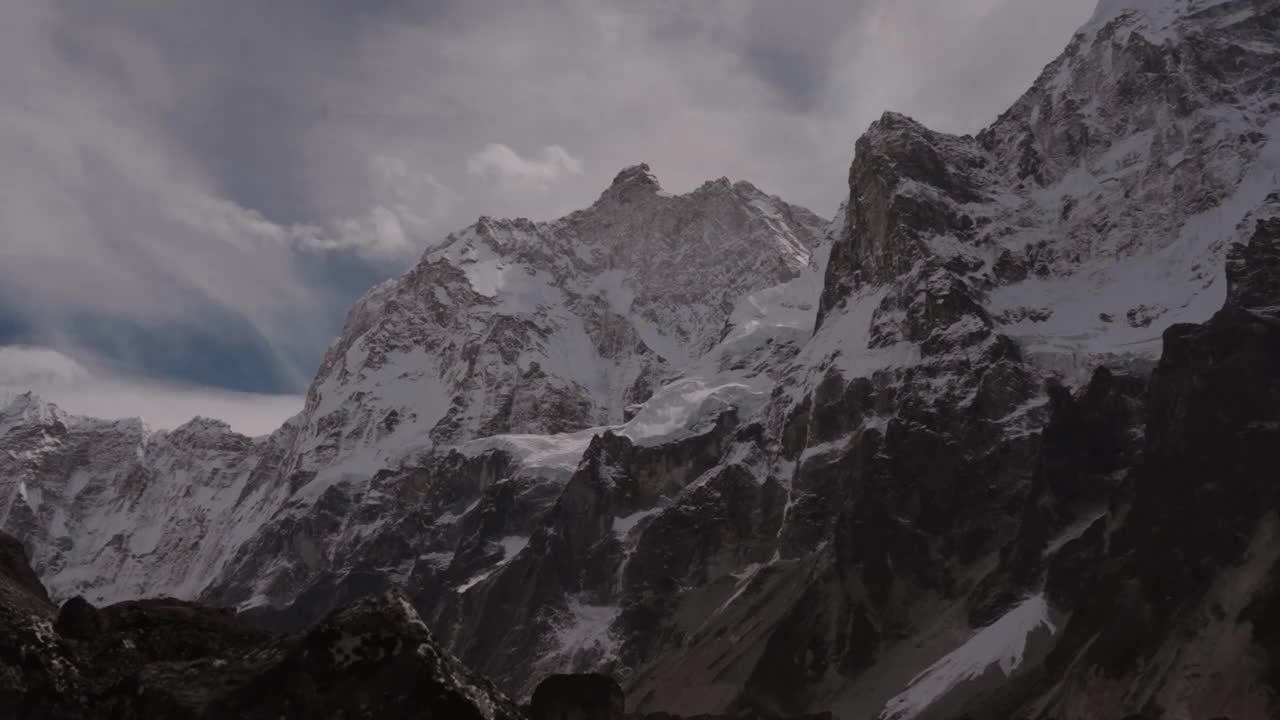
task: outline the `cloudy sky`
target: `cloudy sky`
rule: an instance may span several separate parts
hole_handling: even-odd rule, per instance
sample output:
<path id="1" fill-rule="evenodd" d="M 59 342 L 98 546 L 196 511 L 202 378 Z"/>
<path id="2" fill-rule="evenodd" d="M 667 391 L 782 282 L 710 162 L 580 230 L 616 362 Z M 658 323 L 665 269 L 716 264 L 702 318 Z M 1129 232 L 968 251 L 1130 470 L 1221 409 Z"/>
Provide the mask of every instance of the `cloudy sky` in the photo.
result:
<path id="1" fill-rule="evenodd" d="M 1022 91 L 1092 12 L 1093 0 L 271 0 L 6 0 L 0 4 L 0 347 L 0 394 L 33 385 L 75 410 L 141 415 L 170 425 L 175 388 L 199 402 L 228 391 L 224 404 L 247 400 L 265 428 L 299 401 L 246 395 L 302 392 L 351 302 L 373 283 L 406 270 L 426 244 L 484 214 L 548 219 L 590 203 L 621 167 L 647 160 L 668 191 L 684 191 L 719 175 L 745 180 L 826 215 L 840 202 L 855 139 L 884 109 L 903 111 L 943 131 L 976 132 Z"/>

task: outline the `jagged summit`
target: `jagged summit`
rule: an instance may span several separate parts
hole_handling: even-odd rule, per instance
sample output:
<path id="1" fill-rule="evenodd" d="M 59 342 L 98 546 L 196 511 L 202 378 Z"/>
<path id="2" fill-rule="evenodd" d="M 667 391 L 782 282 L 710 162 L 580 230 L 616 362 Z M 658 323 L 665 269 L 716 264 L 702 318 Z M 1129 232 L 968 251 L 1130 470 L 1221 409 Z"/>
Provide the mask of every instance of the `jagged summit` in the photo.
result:
<path id="1" fill-rule="evenodd" d="M 643 162 L 635 165 L 625 167 L 617 173 L 611 183 L 610 188 L 619 188 L 633 186 L 650 187 L 654 189 L 660 189 L 659 183 L 648 164 Z"/>
<path id="2" fill-rule="evenodd" d="M 602 194 L 598 203 L 611 200 L 620 200 L 628 201 L 646 198 L 659 198 L 665 200 L 679 200 L 690 196 L 696 201 L 710 194 L 733 192 L 748 200 L 758 198 L 765 201 L 780 202 L 776 197 L 768 195 L 747 180 L 733 180 L 725 176 L 705 181 L 691 192 L 680 195 L 675 195 L 665 191 L 647 163 L 640 163 L 622 169 L 614 178 L 611 184 Z"/>
<path id="3" fill-rule="evenodd" d="M 231 431 L 229 423 L 220 419 L 198 415 L 174 429 L 173 432 L 196 432 L 219 431 Z"/>
<path id="4" fill-rule="evenodd" d="M 55 422 L 61 422 L 66 420 L 66 415 L 62 410 L 52 403 L 48 402 L 32 391 L 26 391 L 15 395 L 0 407 L 0 434 L 7 428 L 23 425 L 39 426 Z"/>
<path id="5" fill-rule="evenodd" d="M 887 113 L 859 140 L 851 173 L 858 200 L 847 207 L 845 242 L 835 242 L 819 320 L 837 301 L 908 276 L 952 292 L 948 305 L 963 295 L 984 306 L 991 319 L 1044 363 L 1081 381 L 1100 356 L 1148 364 L 1160 350 L 1157 327 L 1177 321 L 1204 321 L 1220 306 L 1226 290 L 1222 272 L 1226 248 L 1243 234 L 1253 212 L 1274 189 L 1280 165 L 1279 77 L 1274 73 L 1280 3 L 1270 2 L 1123 3 L 1100 6 L 1099 15 L 1120 11 L 1114 30 L 1161 11 L 1180 21 L 1174 42 L 1158 44 L 1151 34 L 1081 33 L 1042 73 L 1031 89 L 977 137 L 941 134 L 897 113 Z M 902 336 L 890 331 L 890 306 L 881 308 L 880 337 Z"/>
<path id="6" fill-rule="evenodd" d="M 924 125 L 910 116 L 900 112 L 891 110 L 885 110 L 877 120 L 873 122 L 872 128 L 879 128 L 883 130 L 890 130 L 906 128 L 924 128 Z"/>
<path id="7" fill-rule="evenodd" d="M 621 169 L 596 202 L 594 206 L 642 202 L 655 198 L 667 196 L 647 163 L 641 163 Z"/>
<path id="8" fill-rule="evenodd" d="M 0 406 L 0 415 L 18 414 L 30 408 L 38 406 L 43 403 L 40 397 L 32 391 L 26 391 L 18 393 L 7 399 L 3 406 Z"/>
<path id="9" fill-rule="evenodd" d="M 117 427 L 129 432 L 147 435 L 164 434 L 190 436 L 199 434 L 210 435 L 233 435 L 241 437 L 231 429 L 229 423 L 220 419 L 197 416 L 171 430 L 154 430 L 142 418 L 137 416 L 103 419 L 81 416 L 67 411 L 33 391 L 26 391 L 13 395 L 4 405 L 0 405 L 0 422 L 11 426 L 21 423 L 33 426 L 59 424 L 77 429 L 97 430 Z M 0 437 L 4 434 L 5 426 L 0 424 Z"/>
<path id="10" fill-rule="evenodd" d="M 1251 0 L 1100 0 L 1093 14 L 1082 30 L 1087 33 L 1094 33 L 1118 19 L 1128 27 L 1145 32 L 1149 41 L 1157 43 L 1172 39 L 1179 23 L 1186 20 L 1207 19 L 1220 19 L 1233 12 L 1252 12 L 1257 4 Z"/>
<path id="11" fill-rule="evenodd" d="M 315 466 L 324 466 L 348 447 L 381 443 L 386 436 L 421 433 L 405 443 L 451 442 L 504 432 L 564 431 L 621 420 L 626 407 L 647 397 L 657 376 L 703 354 L 715 344 L 738 297 L 795 277 L 806 267 L 826 222 L 746 184 L 722 184 L 729 192 L 662 193 L 646 164 L 624 168 L 595 205 L 548 223 L 484 218 L 429 250 L 417 268 L 396 285 L 382 287 L 353 309 L 343 337 L 328 354 L 308 400 L 308 420 L 332 428 L 332 441 L 314 441 Z M 420 400 L 413 404 L 386 395 L 397 413 L 388 419 L 388 407 L 363 401 L 381 414 L 361 417 L 357 431 L 343 397 L 379 397 L 410 377 Z M 424 357 L 406 360 L 416 349 L 427 349 Z M 391 375 L 390 363 L 409 375 Z M 303 433 L 314 438 L 320 425 Z"/>

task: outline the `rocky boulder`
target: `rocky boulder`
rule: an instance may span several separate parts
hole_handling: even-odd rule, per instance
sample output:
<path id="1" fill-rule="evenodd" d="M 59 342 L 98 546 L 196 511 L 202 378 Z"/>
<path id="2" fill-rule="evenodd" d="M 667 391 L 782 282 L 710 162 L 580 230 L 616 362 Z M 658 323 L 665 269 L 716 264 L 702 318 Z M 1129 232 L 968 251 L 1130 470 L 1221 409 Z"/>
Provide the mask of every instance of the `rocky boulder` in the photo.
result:
<path id="1" fill-rule="evenodd" d="M 625 699 L 621 688 L 616 681 L 607 676 L 598 674 L 575 674 L 571 675 L 553 675 L 542 681 L 534 692 L 530 709 L 531 720 L 624 720 Z"/>
<path id="2" fill-rule="evenodd" d="M 360 718 L 457 718 L 461 720 L 515 720 L 523 716 L 486 681 L 473 675 L 437 647 L 429 631 L 404 598 L 395 594 L 361 602 L 336 612 L 306 632 L 272 640 L 240 655 L 216 654 L 195 659 L 152 662 L 120 684 L 111 697 L 116 717 L 191 717 L 246 718 L 311 717 Z"/>
<path id="3" fill-rule="evenodd" d="M 0 531 L 0 582 L 0 586 L 14 593 L 25 594 L 35 601 L 48 603 L 48 595 L 29 562 L 28 556 L 22 544 L 15 538 Z"/>
<path id="4" fill-rule="evenodd" d="M 464 720 L 518 720 L 525 716 L 487 681 L 471 673 L 438 647 L 430 632 L 404 597 L 393 593 L 336 610 L 310 629 L 290 635 L 274 634 L 256 627 L 228 610 L 170 599 L 129 602 L 98 608 L 81 598 L 73 598 L 57 613 L 34 576 L 17 541 L 0 532 L 0 637 L 0 708 L 16 719 L 245 718 L 311 717 L 340 718 L 444 718 Z"/>

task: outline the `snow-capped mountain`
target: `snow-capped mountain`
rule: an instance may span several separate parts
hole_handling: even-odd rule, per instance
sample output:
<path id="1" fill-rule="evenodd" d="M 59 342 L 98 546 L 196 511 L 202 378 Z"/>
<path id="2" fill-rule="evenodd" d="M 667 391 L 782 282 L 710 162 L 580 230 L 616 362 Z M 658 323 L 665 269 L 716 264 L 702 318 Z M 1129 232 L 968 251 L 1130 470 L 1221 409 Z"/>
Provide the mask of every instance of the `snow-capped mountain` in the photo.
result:
<path id="1" fill-rule="evenodd" d="M 0 414 L 0 523 L 38 551 L 38 571 L 59 598 L 80 594 L 95 602 L 157 595 L 194 596 L 219 572 L 239 545 L 276 508 L 266 493 L 279 471 L 295 433 L 291 424 L 268 436 L 253 439 L 235 433 L 223 422 L 199 417 L 171 431 L 152 431 L 139 420 L 106 421 L 70 415 L 28 393 L 15 398 Z"/>
<path id="2" fill-rule="evenodd" d="M 237 607 L 266 623 L 296 628 L 353 599 L 401 587 L 450 650 L 518 695 L 551 670 L 598 669 L 620 676 L 635 710 L 831 710 L 845 718 L 1056 717 L 1270 717 L 1280 682 L 1275 528 L 1280 372 L 1280 0 L 1107 0 L 1015 105 L 975 136 L 945 135 L 888 112 L 856 142 L 847 202 L 832 224 L 743 183 L 711 182 L 682 197 L 665 194 L 644 165 L 624 170 L 593 206 L 551 223 L 483 219 L 432 248 L 407 276 L 374 289 L 354 308 L 312 386 L 303 413 L 268 438 L 246 439 L 203 419 L 170 433 L 67 416 L 29 396 L 0 413 L 0 519 L 33 549 L 34 565 L 55 596 L 84 593 L 99 601 L 167 592 Z"/>
<path id="3" fill-rule="evenodd" d="M 680 197 L 664 192 L 645 164 L 623 170 L 593 206 L 550 223 L 484 218 L 429 250 L 416 268 L 403 278 L 373 289 L 353 310 L 341 337 L 328 354 L 308 395 L 303 469 L 328 468 L 369 448 L 443 445 L 505 433 L 552 434 L 623 421 L 629 407 L 647 400 L 668 373 L 700 357 L 718 343 L 735 303 L 745 295 L 791 280 L 809 265 L 813 246 L 826 224 L 809 212 L 762 193 L 747 183 L 718 179 Z"/>
<path id="4" fill-rule="evenodd" d="M 161 593 L 192 597 L 220 578 L 248 574 L 256 590 L 235 604 L 289 604 L 325 568 L 310 561 L 348 542 L 356 545 L 369 528 L 342 517 L 347 539 L 292 528 L 320 516 L 335 492 L 364 498 L 379 471 L 398 468 L 419 453 L 441 452 L 477 437 L 501 444 L 509 433 L 557 433 L 621 422 L 640 411 L 635 425 L 656 436 L 679 430 L 682 394 L 672 390 L 640 409 L 678 370 L 718 362 L 720 341 L 765 305 L 788 308 L 800 326 L 816 298 L 812 252 L 829 223 L 742 182 L 712 181 L 684 196 L 665 193 L 644 164 L 623 170 L 592 207 L 551 223 L 483 219 L 431 249 L 409 274 L 373 289 L 352 309 L 342 335 L 327 354 L 302 413 L 269 437 L 251 439 L 234 434 L 221 422 L 198 419 L 171 432 L 150 432 L 139 421 L 111 422 L 72 417 L 28 394 L 3 411 L 1 473 L 18 481 L 5 487 L 6 526 L 38 548 L 33 561 L 56 596 L 83 594 L 97 602 Z M 777 287 L 808 272 L 810 291 L 802 297 L 777 296 Z M 733 385 L 701 391 L 708 397 L 752 392 Z M 476 498 L 485 484 L 466 477 L 460 493 Z M 589 432 L 562 462 L 573 468 Z M 278 528 L 291 528 L 285 546 L 262 551 L 279 540 Z M 273 564 L 262 553 L 286 555 Z"/>

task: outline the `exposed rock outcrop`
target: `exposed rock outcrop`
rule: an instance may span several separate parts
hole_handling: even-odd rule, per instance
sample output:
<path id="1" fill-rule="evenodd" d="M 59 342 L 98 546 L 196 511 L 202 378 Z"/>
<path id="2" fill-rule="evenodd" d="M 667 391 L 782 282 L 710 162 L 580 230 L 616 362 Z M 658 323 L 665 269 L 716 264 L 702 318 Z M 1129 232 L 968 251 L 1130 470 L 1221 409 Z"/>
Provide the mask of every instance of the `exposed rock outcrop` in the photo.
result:
<path id="1" fill-rule="evenodd" d="M 99 609 L 77 597 L 66 602 L 53 622 L 54 609 L 31 571 L 16 540 L 0 532 L 0 635 L 0 705 L 6 716 L 21 720 L 95 718 L 457 718 L 461 720 L 520 720 L 525 716 L 488 682 L 470 673 L 438 646 L 407 600 L 394 594 L 362 601 L 333 613 L 306 631 L 284 637 L 263 631 L 227 610 L 167 599 L 120 603 Z"/>
<path id="2" fill-rule="evenodd" d="M 1052 670 L 1068 676 L 1055 702 L 1065 716 L 1075 717 L 1099 697 L 1142 686 L 1144 692 L 1129 696 L 1130 707 L 1155 716 L 1178 713 L 1262 718 L 1274 709 L 1276 686 L 1265 689 L 1258 683 L 1274 674 L 1280 662 L 1265 613 L 1272 603 L 1280 553 L 1275 542 L 1280 526 L 1280 336 L 1280 314 L 1274 260 L 1275 234 L 1260 225 L 1249 243 L 1233 249 L 1227 271 L 1232 290 L 1223 309 L 1205 324 L 1173 326 L 1164 332 L 1165 351 L 1149 383 L 1143 456 L 1134 469 L 1134 500 L 1083 575 L 1077 608 L 1047 663 Z M 1191 683 L 1193 673 L 1205 679 Z"/>
<path id="3" fill-rule="evenodd" d="M 597 674 L 581 674 L 577 675 L 553 675 L 540 682 L 533 694 L 530 709 L 531 720 L 623 720 L 625 712 L 625 702 L 621 687 L 612 678 Z"/>

